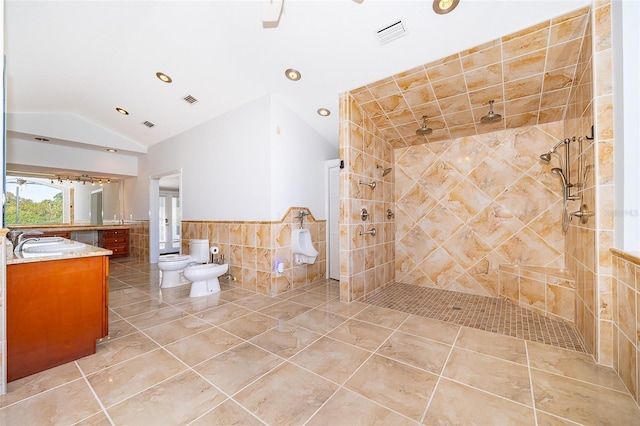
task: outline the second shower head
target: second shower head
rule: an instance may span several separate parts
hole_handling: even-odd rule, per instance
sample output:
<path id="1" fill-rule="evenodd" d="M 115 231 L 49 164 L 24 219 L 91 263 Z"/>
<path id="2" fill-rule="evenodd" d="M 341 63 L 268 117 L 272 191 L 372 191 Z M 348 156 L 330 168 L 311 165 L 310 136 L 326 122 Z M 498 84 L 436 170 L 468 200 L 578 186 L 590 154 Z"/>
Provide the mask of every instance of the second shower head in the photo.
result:
<path id="1" fill-rule="evenodd" d="M 376 165 L 376 168 L 379 169 L 383 169 L 383 173 L 382 175 L 383 177 L 387 175 L 387 174 L 391 172 L 392 168 L 391 167 L 387 168 L 384 168 L 384 167 L 380 165 Z"/>
<path id="2" fill-rule="evenodd" d="M 427 120 L 427 116 L 426 115 L 422 117 L 422 125 L 416 132 L 417 135 L 427 135 L 431 134 L 433 130 L 431 128 L 427 127 L 426 120 Z"/>
<path id="3" fill-rule="evenodd" d="M 494 112 L 493 109 L 494 100 L 490 100 L 489 103 L 489 110 L 488 114 L 482 117 L 481 118 L 481 123 L 491 123 L 499 121 L 503 118 L 501 115 Z"/>

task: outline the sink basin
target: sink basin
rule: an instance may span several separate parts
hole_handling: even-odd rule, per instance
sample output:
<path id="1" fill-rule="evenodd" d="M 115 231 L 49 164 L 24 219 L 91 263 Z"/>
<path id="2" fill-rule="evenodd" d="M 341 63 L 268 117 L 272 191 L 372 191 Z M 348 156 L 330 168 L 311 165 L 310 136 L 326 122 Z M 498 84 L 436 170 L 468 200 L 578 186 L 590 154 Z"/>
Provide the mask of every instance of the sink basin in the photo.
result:
<path id="1" fill-rule="evenodd" d="M 22 248 L 23 253 L 60 253 L 72 251 L 77 250 L 83 248 L 85 244 L 74 241 L 64 241 L 60 242 L 46 242 L 26 243 Z"/>

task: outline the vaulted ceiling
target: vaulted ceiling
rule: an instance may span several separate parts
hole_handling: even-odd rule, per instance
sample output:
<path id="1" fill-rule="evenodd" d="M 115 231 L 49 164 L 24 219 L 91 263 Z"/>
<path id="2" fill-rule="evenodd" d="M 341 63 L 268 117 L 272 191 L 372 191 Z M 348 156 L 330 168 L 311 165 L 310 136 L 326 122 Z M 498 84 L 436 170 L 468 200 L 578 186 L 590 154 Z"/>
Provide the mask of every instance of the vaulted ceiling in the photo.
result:
<path id="1" fill-rule="evenodd" d="M 432 140 L 479 131 L 476 120 L 487 111 L 486 101 L 496 99 L 496 110 L 505 116 L 504 126 L 529 123 L 558 117 L 566 81 L 572 78 L 572 65 L 584 30 L 585 16 L 566 22 L 552 19 L 591 4 L 591 0 L 461 0 L 456 10 L 444 16 L 433 13 L 431 0 L 321 0 L 285 0 L 277 25 L 263 25 L 263 8 L 272 1 L 127 1 L 5 0 L 6 109 L 13 114 L 59 114 L 77 118 L 127 140 L 138 152 L 267 94 L 273 94 L 328 141 L 338 147 L 339 93 L 363 88 L 355 92 L 389 140 L 407 143 L 425 114 L 434 130 Z M 402 19 L 407 34 L 384 45 L 376 37 L 379 29 Z M 303 75 L 296 83 L 285 78 L 284 70 L 296 67 Z M 173 82 L 167 85 L 155 77 L 158 71 L 171 75 Z M 107 145 L 95 140 L 71 141 L 89 147 Z M 316 112 L 321 106 L 331 110 L 331 115 L 322 118 Z M 503 37 L 534 25 L 534 30 Z M 130 112 L 126 117 L 116 112 L 118 106 Z M 184 102 L 187 95 L 199 100 L 194 103 Z M 49 136 L 35 131 L 30 136 Z M 48 142 L 64 144 L 63 139 Z"/>

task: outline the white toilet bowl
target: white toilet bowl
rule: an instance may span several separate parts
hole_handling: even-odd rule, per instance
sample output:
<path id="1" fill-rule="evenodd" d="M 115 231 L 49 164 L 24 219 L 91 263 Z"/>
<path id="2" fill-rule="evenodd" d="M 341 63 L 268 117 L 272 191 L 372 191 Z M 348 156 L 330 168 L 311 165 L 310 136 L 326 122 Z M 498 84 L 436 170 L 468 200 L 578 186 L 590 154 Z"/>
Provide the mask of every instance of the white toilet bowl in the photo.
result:
<path id="1" fill-rule="evenodd" d="M 193 263 L 193 258 L 188 255 L 168 254 L 170 255 L 165 255 L 159 256 L 158 263 L 158 268 L 161 272 L 162 270 L 160 288 L 169 288 L 188 284 L 188 282 L 183 276 L 183 270 L 191 263 Z"/>
<path id="2" fill-rule="evenodd" d="M 183 273 L 185 278 L 192 281 L 190 293 L 190 297 L 197 297 L 206 296 L 211 294 L 220 292 L 220 286 L 218 278 L 219 277 L 228 271 L 228 264 L 219 264 L 211 263 L 209 264 L 202 264 L 192 265 L 185 268 Z"/>

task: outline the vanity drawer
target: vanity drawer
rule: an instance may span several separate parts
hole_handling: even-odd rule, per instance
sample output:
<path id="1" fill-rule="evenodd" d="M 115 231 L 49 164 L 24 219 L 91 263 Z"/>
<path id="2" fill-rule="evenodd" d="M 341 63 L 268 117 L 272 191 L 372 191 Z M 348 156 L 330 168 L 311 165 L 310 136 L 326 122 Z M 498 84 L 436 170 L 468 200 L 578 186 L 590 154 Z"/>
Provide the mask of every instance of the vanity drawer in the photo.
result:
<path id="1" fill-rule="evenodd" d="M 116 229 L 114 230 L 102 230 L 102 247 L 112 251 L 113 253 L 110 257 L 124 257 L 129 255 L 129 229 Z"/>
<path id="2" fill-rule="evenodd" d="M 120 244 L 128 242 L 128 235 L 108 236 L 104 235 L 106 236 L 103 236 L 103 244 L 105 245 L 109 245 Z"/>

